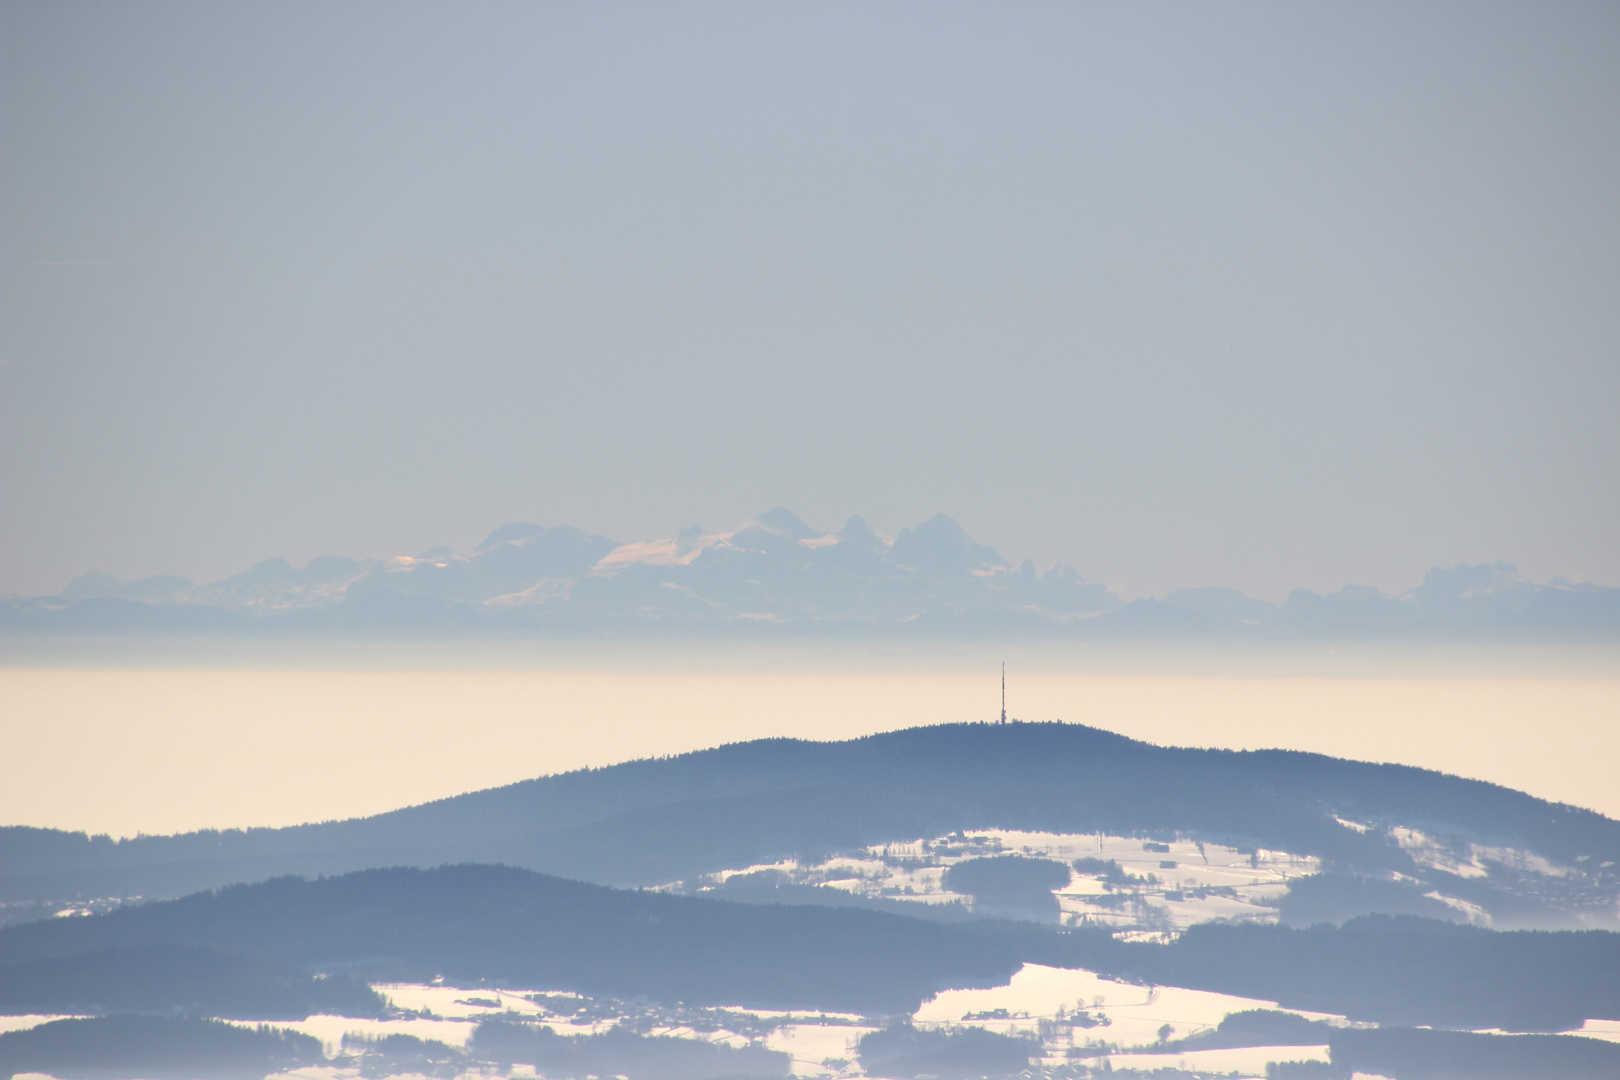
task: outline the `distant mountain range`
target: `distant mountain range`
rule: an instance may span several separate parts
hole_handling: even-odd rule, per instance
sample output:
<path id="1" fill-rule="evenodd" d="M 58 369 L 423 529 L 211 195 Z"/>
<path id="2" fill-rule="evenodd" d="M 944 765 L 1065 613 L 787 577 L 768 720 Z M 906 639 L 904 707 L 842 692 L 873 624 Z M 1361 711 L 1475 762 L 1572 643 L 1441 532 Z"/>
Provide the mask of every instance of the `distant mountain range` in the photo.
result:
<path id="1" fill-rule="evenodd" d="M 702 632 L 1059 637 L 1081 640 L 1162 638 L 1607 640 L 1620 639 L 1620 589 L 1563 580 L 1533 583 L 1505 562 L 1432 569 L 1419 586 L 1397 597 L 1354 585 L 1325 596 L 1299 589 L 1277 606 L 1222 587 L 1190 588 L 1128 603 L 1063 563 L 1040 573 L 1028 559 L 1016 566 L 942 514 L 885 541 L 857 516 L 835 532 L 821 532 L 781 507 L 728 534 L 689 528 L 673 538 L 623 544 L 567 526 L 507 524 L 467 553 L 444 548 L 385 560 L 320 557 L 297 569 L 283 559 L 270 559 L 224 580 L 203 584 L 168 575 L 126 582 L 94 569 L 71 581 L 57 597 L 0 597 L 0 634 L 205 634 L 314 636 L 479 635 L 625 636 L 673 631 Z"/>

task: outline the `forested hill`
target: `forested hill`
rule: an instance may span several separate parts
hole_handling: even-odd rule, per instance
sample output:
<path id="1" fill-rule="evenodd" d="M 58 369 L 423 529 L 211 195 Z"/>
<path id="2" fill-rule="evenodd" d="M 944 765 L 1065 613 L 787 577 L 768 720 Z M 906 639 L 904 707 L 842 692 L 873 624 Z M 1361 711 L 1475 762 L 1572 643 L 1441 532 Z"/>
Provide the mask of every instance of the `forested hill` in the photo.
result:
<path id="1" fill-rule="evenodd" d="M 1004 984 L 1022 961 L 1085 968 L 1161 985 L 1190 986 L 1387 1023 L 1553 1031 L 1580 1026 L 1585 1018 L 1620 1019 L 1620 934 L 1605 932 L 1497 932 L 1422 919 L 1373 917 L 1309 928 L 1215 924 L 1195 925 L 1171 945 L 1121 941 L 1102 928 L 1058 929 L 1025 922 L 991 920 L 948 925 L 882 912 L 813 906 L 736 904 L 714 899 L 608 888 L 505 867 L 466 865 L 365 871 L 315 881 L 285 877 L 82 918 L 50 919 L 0 930 L 0 1012 L 95 1011 L 115 1003 L 142 1011 L 242 1015 L 244 1001 L 295 1013 L 317 1007 L 366 1016 L 378 1007 L 358 981 L 422 981 L 441 975 L 452 985 L 548 988 L 676 1002 L 894 1014 L 912 1011 L 939 988 Z"/>
<path id="2" fill-rule="evenodd" d="M 1324 857 L 1331 868 L 1409 871 L 1412 861 L 1381 827 L 1401 823 L 1439 836 L 1528 848 L 1560 865 L 1620 863 L 1620 822 L 1487 783 L 1417 769 L 1282 751 L 1241 752 L 1159 747 L 1081 725 L 1015 723 L 926 726 L 829 744 L 777 738 L 545 777 L 362 819 L 298 827 L 114 840 L 46 830 L 0 829 L 0 901 L 118 895 L 166 896 L 282 874 L 329 874 L 376 866 L 500 862 L 603 883 L 642 885 L 784 857 L 983 828 L 1134 834 L 1175 833 Z"/>
<path id="3" fill-rule="evenodd" d="M 908 1012 L 947 985 L 1003 985 L 1019 965 L 1014 942 L 886 913 L 812 906 L 750 905 L 648 892 L 622 891 L 501 866 L 374 870 L 312 881 L 287 877 L 84 918 L 46 920 L 0 930 L 0 988 L 19 1001 L 32 986 L 61 982 L 58 967 L 112 962 L 129 950 L 186 949 L 374 979 L 426 981 L 440 975 L 459 985 L 543 986 L 668 1001 L 881 1013 Z"/>

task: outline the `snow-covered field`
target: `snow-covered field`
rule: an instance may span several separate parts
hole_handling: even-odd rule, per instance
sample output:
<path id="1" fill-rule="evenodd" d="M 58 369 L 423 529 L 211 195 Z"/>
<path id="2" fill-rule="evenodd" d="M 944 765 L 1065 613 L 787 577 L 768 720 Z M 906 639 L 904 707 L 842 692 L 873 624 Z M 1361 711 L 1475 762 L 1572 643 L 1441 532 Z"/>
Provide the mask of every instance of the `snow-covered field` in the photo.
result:
<path id="1" fill-rule="evenodd" d="M 922 903 L 960 903 L 971 907 L 973 898 L 948 891 L 942 882 L 948 867 L 967 859 L 1002 854 L 1021 854 L 1073 864 L 1077 859 L 1116 864 L 1118 873 L 1082 868 L 1056 894 L 1064 925 L 1101 924 L 1123 931 L 1173 933 L 1196 923 L 1214 920 L 1276 921 L 1276 904 L 1292 879 L 1318 872 L 1319 859 L 1260 849 L 1253 850 L 1170 837 L 1158 841 L 1111 835 L 981 830 L 968 833 L 872 847 L 858 853 L 807 864 L 793 861 L 757 865 L 717 874 L 704 881 L 668 886 L 683 891 L 709 892 L 734 878 L 758 874 L 783 883 L 838 888 L 857 895 Z"/>
<path id="2" fill-rule="evenodd" d="M 914 1014 L 917 1024 L 977 1026 L 1003 1034 L 1026 1034 L 1040 1038 L 1053 1064 L 1073 1057 L 1068 1050 L 1102 1042 L 1117 1048 L 1148 1046 L 1159 1040 L 1162 1027 L 1170 1025 L 1169 1037 L 1184 1038 L 1215 1027 L 1227 1014 L 1256 1009 L 1279 1009 L 1276 1003 L 1216 993 L 1172 987 L 1152 987 L 1114 981 L 1086 971 L 1025 964 L 1005 987 L 944 991 Z M 1299 1012 L 1309 1019 L 1348 1024 L 1341 1016 Z M 1081 1014 L 1088 1023 L 1062 1022 Z M 985 1016 L 1004 1012 L 1007 1016 Z"/>
<path id="3" fill-rule="evenodd" d="M 1048 1075 L 1073 1076 L 1075 1068 L 1152 1071 L 1167 1068 L 1227 1080 L 1261 1079 L 1272 1062 L 1329 1061 L 1327 1046 L 1269 1046 L 1185 1051 L 1157 1049 L 1165 1039 L 1180 1040 L 1213 1028 L 1230 1013 L 1279 1008 L 1275 1003 L 1202 991 L 1121 983 L 1085 971 L 1025 965 L 1005 987 L 944 991 L 922 1006 L 912 1018 L 918 1028 L 976 1028 L 1039 1040 L 1043 1057 L 1032 1063 Z M 808 1080 L 862 1077 L 854 1048 L 862 1036 L 878 1029 L 881 1019 L 842 1014 L 813 1014 L 747 1009 L 668 1008 L 553 991 L 387 983 L 376 987 L 405 1015 L 385 1021 L 322 1016 L 272 1025 L 320 1038 L 329 1056 L 342 1051 L 344 1035 L 380 1036 L 398 1033 L 463 1049 L 481 1020 L 497 1018 L 545 1023 L 561 1034 L 596 1034 L 626 1022 L 645 1034 L 694 1038 L 740 1046 L 756 1043 L 790 1055 L 792 1075 Z M 280 1080 L 383 1080 L 373 1066 L 321 1066 L 277 1074 Z M 1577 1034 L 1620 1042 L 1620 1021 L 1590 1021 Z M 59 1016 L 0 1017 L 0 1030 L 24 1029 Z M 1358 1026 L 1336 1015 L 1282 1010 L 1337 1026 Z M 536 1075 L 531 1067 L 517 1066 L 500 1074 L 520 1079 Z"/>
<path id="4" fill-rule="evenodd" d="M 1068 1065 L 1144 1069 L 1175 1067 L 1243 1077 L 1264 1077 L 1267 1062 L 1327 1060 L 1326 1047 L 1285 1046 L 1168 1054 L 1150 1052 L 1168 1024 L 1168 1037 L 1180 1039 L 1214 1027 L 1229 1013 L 1277 1006 L 1273 1003 L 1201 991 L 1120 983 L 1083 971 L 1027 965 L 1004 987 L 946 991 L 924 1005 L 912 1018 L 918 1028 L 969 1027 L 1039 1039 L 1044 1055 L 1039 1065 L 1053 1070 Z M 682 1010 L 687 1024 L 672 1014 L 646 1025 L 658 1008 L 644 1005 L 614 1010 L 613 1004 L 576 995 L 395 984 L 377 987 L 399 1008 L 423 1014 L 397 1020 L 368 1021 L 322 1016 L 280 1026 L 317 1036 L 335 1054 L 345 1034 L 409 1034 L 463 1048 L 480 1020 L 500 1016 L 544 1021 L 565 1034 L 600 1033 L 621 1022 L 638 1023 L 647 1034 L 680 1036 L 743 1046 L 755 1038 L 771 1049 L 789 1053 L 795 1077 L 861 1076 L 854 1048 L 860 1037 L 877 1029 L 877 1021 L 846 1014 L 799 1014 L 747 1009 Z M 283 1076 L 347 1080 L 359 1074 L 355 1069 L 300 1070 Z M 1302 1012 L 1308 1018 L 1344 1024 L 1343 1018 Z"/>

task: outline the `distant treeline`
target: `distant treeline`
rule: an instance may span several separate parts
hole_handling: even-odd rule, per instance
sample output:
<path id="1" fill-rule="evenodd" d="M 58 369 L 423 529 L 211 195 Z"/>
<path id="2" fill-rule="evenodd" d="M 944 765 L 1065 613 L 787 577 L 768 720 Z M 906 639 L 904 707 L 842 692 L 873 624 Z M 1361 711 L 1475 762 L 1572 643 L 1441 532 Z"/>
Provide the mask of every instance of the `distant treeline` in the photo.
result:
<path id="1" fill-rule="evenodd" d="M 791 883 L 785 874 L 773 868 L 749 873 L 731 875 L 703 893 L 706 897 L 744 903 L 806 905 L 857 908 L 946 923 L 959 923 L 972 920 L 974 916 L 970 908 L 962 902 L 925 903 L 886 897 L 871 897 L 841 889 L 816 885 Z"/>
<path id="2" fill-rule="evenodd" d="M 918 1029 L 907 1020 L 863 1036 L 858 1043 L 857 1052 L 862 1066 L 868 1075 L 909 1080 L 926 1076 L 938 1080 L 975 1080 L 979 1078 L 1014 1076 L 1027 1069 L 1031 1058 L 1040 1054 L 1040 1044 L 1033 1039 L 1000 1034 L 979 1028 L 967 1027 L 945 1030 Z"/>
<path id="3" fill-rule="evenodd" d="M 1035 899 L 1051 899 L 1052 891 L 1070 884 L 1071 876 L 1068 865 L 1053 860 L 1010 854 L 966 859 L 947 867 L 942 882 L 947 890 L 970 895 L 976 898 L 1014 902 Z"/>
<path id="4" fill-rule="evenodd" d="M 384 1015 L 388 1004 L 373 989 L 342 974 L 315 979 L 309 971 L 270 960 L 189 945 L 164 943 L 132 946 L 0 965 L 0 1014 L 74 1014 L 116 1012 L 183 1013 L 238 1019 L 302 1019 L 317 1012 L 359 1017 Z"/>
<path id="5" fill-rule="evenodd" d="M 1300 930 L 1282 926 L 1200 924 L 1169 945 L 1120 942 L 1101 929 L 1060 930 L 1027 922 L 985 921 L 945 924 L 861 909 L 754 904 L 613 889 L 503 867 L 459 866 L 430 870 L 367 871 L 325 880 L 282 879 L 87 917 L 26 924 L 0 931 L 0 953 L 36 982 L 14 984 L 8 1000 L 26 1012 L 70 983 L 91 994 L 97 964 L 108 964 L 110 984 L 132 985 L 131 950 L 181 947 L 236 954 L 258 964 L 345 972 L 356 978 L 422 979 L 441 974 L 453 981 L 538 985 L 672 1002 L 755 1005 L 892 1015 L 909 1012 L 941 986 L 1005 983 L 1021 961 L 1084 968 L 1139 981 L 1212 990 L 1385 1023 L 1516 1030 L 1565 1030 L 1589 1018 L 1620 1018 L 1620 934 L 1609 932 L 1497 932 L 1412 917 L 1370 917 Z M 370 1000 L 353 995 L 353 1009 L 371 1010 Z"/>
<path id="6" fill-rule="evenodd" d="M 549 1077 L 623 1076 L 635 1080 L 719 1080 L 727 1078 L 787 1076 L 790 1056 L 761 1046 L 734 1047 L 691 1038 L 645 1036 L 619 1026 L 597 1035 L 558 1035 L 550 1028 L 495 1019 L 478 1025 L 465 1050 L 438 1041 L 397 1033 L 376 1037 L 345 1035 L 338 1057 L 328 1060 L 319 1041 L 307 1035 L 264 1027 L 250 1028 L 213 1020 L 120 1014 L 103 1017 L 68 1019 L 0 1035 L 0 1080 L 8 1080 L 17 1073 L 40 1072 L 65 1080 L 259 1080 L 268 1074 L 316 1065 L 357 1066 L 362 1076 L 413 1074 L 451 1079 L 478 1065 L 532 1064 Z"/>
<path id="7" fill-rule="evenodd" d="M 560 1035 L 549 1027 L 495 1020 L 481 1022 L 468 1042 L 468 1053 L 476 1059 L 505 1065 L 529 1064 L 548 1077 L 626 1076 L 638 1080 L 718 1080 L 724 1078 L 787 1076 L 790 1070 L 790 1055 L 755 1045 L 737 1047 L 695 1039 L 642 1035 L 619 1026 L 597 1035 Z"/>
<path id="8" fill-rule="evenodd" d="M 1529 1035 L 1508 1036 L 1450 1031 L 1401 1029 L 1350 1029 L 1337 1031 L 1329 1041 L 1332 1062 L 1347 1079 L 1356 1073 L 1386 1076 L 1400 1080 L 1610 1080 L 1620 1076 L 1620 1045 L 1579 1036 Z"/>
<path id="9" fill-rule="evenodd" d="M 1576 1036 L 1530 1035 L 1503 1035 L 1407 1028 L 1346 1029 L 1285 1012 L 1258 1010 L 1227 1015 L 1216 1029 L 1164 1044 L 1163 1051 L 1171 1056 L 1189 1051 L 1236 1047 L 1329 1045 L 1332 1065 L 1271 1070 L 1268 1076 L 1305 1078 L 1313 1074 L 1328 1080 L 1348 1080 L 1356 1072 L 1409 1080 L 1600 1080 L 1620 1076 L 1620 1044 Z"/>
<path id="10" fill-rule="evenodd" d="M 1024 960 L 1085 968 L 1131 980 L 1201 989 L 1277 1002 L 1289 1008 L 1334 1013 L 1385 1024 L 1521 1031 L 1559 1031 L 1578 1027 L 1588 1018 L 1620 1019 L 1620 934 L 1606 931 L 1493 931 L 1415 917 L 1363 916 L 1338 927 L 1327 924 L 1302 929 L 1276 925 L 1206 923 L 1192 926 L 1171 945 L 1117 941 L 1105 931 L 1080 929 L 1044 935 L 1018 930 Z"/>
<path id="11" fill-rule="evenodd" d="M 1079 725 L 1010 723 L 921 727 L 834 744 L 772 739 L 528 781 L 364 819 L 290 828 L 145 837 L 122 841 L 37 829 L 0 829 L 0 901 L 140 895 L 162 897 L 284 874 L 315 875 L 386 866 L 497 862 L 611 885 L 652 885 L 794 856 L 812 857 L 857 847 L 987 828 L 1168 837 L 1177 834 L 1321 857 L 1335 871 L 1432 880 L 1490 911 L 1500 927 L 1578 925 L 1542 894 L 1496 878 L 1462 879 L 1419 865 L 1380 829 L 1356 830 L 1334 820 L 1416 824 L 1440 836 L 1490 840 L 1534 850 L 1592 879 L 1591 912 L 1612 919 L 1620 859 L 1620 824 L 1593 812 L 1550 803 L 1498 786 L 1404 766 L 1367 764 L 1296 752 L 1161 748 Z"/>
<path id="12" fill-rule="evenodd" d="M 629 1080 L 721 1080 L 746 1077 L 783 1077 L 789 1073 L 789 1055 L 757 1046 L 734 1047 L 698 1039 L 642 1035 L 621 1026 L 597 1035 L 560 1035 L 548 1027 L 502 1019 L 480 1023 L 464 1049 L 402 1033 L 377 1037 L 345 1036 L 338 1057 L 326 1059 L 317 1040 L 301 1033 L 231 1025 L 218 1021 L 135 1015 L 63 1020 L 0 1035 L 0 1080 L 25 1072 L 45 1073 L 63 1080 L 262 1080 L 267 1074 L 320 1065 L 357 1068 L 363 1077 L 408 1073 L 449 1079 L 480 1067 L 528 1064 L 549 1077 L 623 1076 Z M 1620 1074 L 1620 1045 L 1572 1036 L 1478 1034 L 1424 1029 L 1341 1029 L 1287 1014 L 1260 1012 L 1229 1016 L 1215 1033 L 1162 1045 L 1167 1055 L 1220 1046 L 1329 1045 L 1331 1064 L 1271 1069 L 1268 1077 L 1346 1080 L 1357 1072 L 1408 1080 L 1610 1080 Z M 1032 1040 L 975 1029 L 922 1030 L 902 1021 L 860 1039 L 857 1056 L 868 1075 L 945 1080 L 1010 1077 L 1023 1073 L 1038 1048 Z M 1109 1074 L 1071 1067 L 1071 1076 Z"/>
<path id="13" fill-rule="evenodd" d="M 1340 923 L 1363 914 L 1411 915 L 1451 922 L 1467 923 L 1467 917 L 1455 908 L 1428 895 L 1425 886 L 1411 880 L 1393 880 L 1342 874 L 1315 874 L 1291 880 L 1278 908 L 1279 920 L 1287 925 L 1303 927 L 1325 922 Z M 1452 886 L 1451 893 L 1470 891 L 1465 884 L 1461 891 Z"/>
<path id="14" fill-rule="evenodd" d="M 0 1034 L 0 1080 L 10 1080 L 16 1073 L 45 1073 L 62 1080 L 261 1080 L 267 1074 L 326 1062 L 320 1042 L 308 1035 L 265 1028 L 251 1029 L 214 1020 L 130 1015 L 54 1021 L 34 1028 Z"/>

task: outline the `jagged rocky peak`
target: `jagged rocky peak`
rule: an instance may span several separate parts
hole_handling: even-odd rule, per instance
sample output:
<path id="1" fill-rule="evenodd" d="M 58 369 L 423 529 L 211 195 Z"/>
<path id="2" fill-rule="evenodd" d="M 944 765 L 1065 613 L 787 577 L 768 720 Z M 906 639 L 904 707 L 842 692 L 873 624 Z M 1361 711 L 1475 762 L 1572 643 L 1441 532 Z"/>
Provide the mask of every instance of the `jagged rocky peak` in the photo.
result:
<path id="1" fill-rule="evenodd" d="M 60 595 L 67 599 L 74 600 L 104 596 L 118 589 L 122 583 L 119 578 L 98 568 L 91 568 L 73 579 L 61 590 Z"/>
<path id="2" fill-rule="evenodd" d="M 711 534 L 702 525 L 691 525 L 681 529 L 676 538 L 676 555 L 683 557 L 702 547 Z"/>
<path id="3" fill-rule="evenodd" d="M 836 532 L 824 532 L 784 507 L 774 507 L 733 532 L 692 526 L 672 537 L 621 544 L 572 526 L 515 522 L 496 529 L 469 551 L 446 548 L 385 560 L 321 557 L 300 568 L 284 559 L 268 559 L 232 577 L 199 586 L 176 576 L 125 582 L 101 569 L 85 572 L 52 597 L 0 599 L 0 627 L 19 633 L 87 627 L 206 633 L 306 610 L 315 614 L 281 624 L 286 633 L 417 629 L 463 633 L 471 621 L 488 617 L 505 630 L 563 632 L 620 627 L 734 626 L 751 630 L 763 619 L 831 632 L 885 625 L 917 633 L 1055 634 L 1128 639 L 1248 635 L 1260 639 L 1466 634 L 1516 639 L 1577 637 L 1610 642 L 1620 636 L 1620 589 L 1561 580 L 1537 585 L 1505 562 L 1436 568 L 1415 588 L 1395 596 L 1367 586 L 1348 586 L 1326 595 L 1299 589 L 1277 606 L 1222 587 L 1186 588 L 1129 603 L 1062 563 L 1043 572 L 1026 558 L 1016 566 L 943 513 L 901 531 L 891 544 L 855 515 Z M 373 608 L 380 589 L 420 602 L 390 610 L 385 621 Z"/>
<path id="4" fill-rule="evenodd" d="M 1505 590 L 1533 585 L 1520 574 L 1516 566 L 1501 561 L 1491 564 L 1460 565 L 1448 568 L 1436 567 L 1430 569 L 1419 586 L 1412 590 L 1412 595 L 1421 601 L 1440 602 L 1494 594 Z"/>
<path id="5" fill-rule="evenodd" d="M 852 515 L 841 530 L 835 534 L 840 542 L 881 553 L 887 553 L 891 545 L 875 532 L 861 516 Z"/>
<path id="6" fill-rule="evenodd" d="M 1162 597 L 1162 603 L 1170 607 L 1194 611 L 1216 623 L 1259 625 L 1276 615 L 1276 606 L 1248 596 L 1237 589 L 1219 586 L 1205 586 L 1176 589 Z"/>
<path id="7" fill-rule="evenodd" d="M 798 540 L 814 539 L 826 535 L 823 531 L 814 529 L 803 521 L 798 515 L 782 507 L 777 507 L 760 515 L 753 520 L 755 524 L 768 530 Z"/>
<path id="8" fill-rule="evenodd" d="M 526 522 L 514 522 L 495 529 L 474 549 L 478 551 L 483 551 L 498 544 L 524 540 L 548 531 L 545 526 Z"/>
<path id="9" fill-rule="evenodd" d="M 955 519 L 940 513 L 914 528 L 903 528 L 897 537 L 891 550 L 892 558 L 903 564 L 934 572 L 959 573 L 988 568 L 1008 568 L 1009 564 L 996 550 L 972 539 Z"/>

